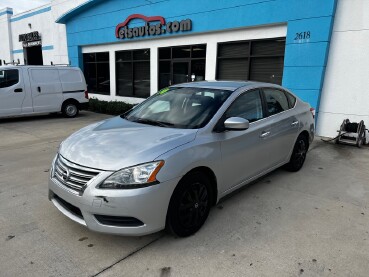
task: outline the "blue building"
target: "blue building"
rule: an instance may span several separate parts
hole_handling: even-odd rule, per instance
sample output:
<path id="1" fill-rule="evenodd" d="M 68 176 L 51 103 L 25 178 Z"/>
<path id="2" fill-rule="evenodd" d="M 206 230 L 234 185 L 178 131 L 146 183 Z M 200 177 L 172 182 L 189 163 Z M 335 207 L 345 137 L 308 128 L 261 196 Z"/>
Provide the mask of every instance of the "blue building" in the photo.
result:
<path id="1" fill-rule="evenodd" d="M 183 1 L 173 0 L 160 1 L 152 0 L 112 0 L 108 1 L 92 0 L 72 10 L 60 17 L 56 22 L 66 24 L 69 59 L 73 64 L 84 68 L 91 92 L 116 97 L 144 98 L 161 88 L 172 84 L 194 80 L 213 79 L 254 80 L 281 84 L 290 89 L 314 107 L 318 107 L 326 68 L 336 6 L 336 0 L 311 0 L 307 1 L 293 0 L 234 0 L 230 1 L 192 0 Z"/>
<path id="2" fill-rule="evenodd" d="M 288 88 L 316 108 L 318 134 L 333 137 L 344 118 L 349 118 L 353 121 L 364 120 L 369 123 L 369 111 L 367 105 L 369 98 L 366 87 L 366 76 L 369 53 L 366 49 L 369 42 L 369 1 L 365 0 L 216 0 L 76 0 L 72 1 L 52 0 L 51 4 L 20 14 L 14 14 L 11 8 L 0 10 L 0 26 L 4 39 L 0 41 L 0 60 L 18 61 L 22 64 L 53 64 L 68 63 L 83 68 L 91 96 L 104 100 L 115 100 L 137 103 L 164 87 L 178 83 L 203 80 L 254 80 L 280 84 Z"/>

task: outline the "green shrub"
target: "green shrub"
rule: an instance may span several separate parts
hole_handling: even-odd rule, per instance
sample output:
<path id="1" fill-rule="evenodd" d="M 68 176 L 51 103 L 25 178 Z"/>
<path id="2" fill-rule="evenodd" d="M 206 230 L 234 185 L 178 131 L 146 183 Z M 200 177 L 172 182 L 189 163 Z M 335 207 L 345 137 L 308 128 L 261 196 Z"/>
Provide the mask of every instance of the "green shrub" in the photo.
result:
<path id="1" fill-rule="evenodd" d="M 122 114 L 131 109 L 134 105 L 119 101 L 103 101 L 96 99 L 90 99 L 89 102 L 89 110 L 94 112 L 107 114 L 112 115 L 118 115 Z"/>

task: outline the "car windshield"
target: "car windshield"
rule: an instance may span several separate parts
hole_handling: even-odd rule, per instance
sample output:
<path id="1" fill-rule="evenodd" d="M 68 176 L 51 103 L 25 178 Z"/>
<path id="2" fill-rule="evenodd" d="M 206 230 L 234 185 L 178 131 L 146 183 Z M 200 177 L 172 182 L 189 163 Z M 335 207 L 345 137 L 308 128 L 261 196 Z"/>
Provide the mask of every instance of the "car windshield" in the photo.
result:
<path id="1" fill-rule="evenodd" d="M 177 88 L 167 88 L 162 90 L 139 105 L 126 114 L 122 115 L 122 117 L 130 121 L 135 122 L 163 127 L 190 129 L 196 129 L 204 127 L 210 120 L 222 105 L 232 92 L 232 91 L 213 89 L 185 87 L 181 88 L 175 87 Z"/>

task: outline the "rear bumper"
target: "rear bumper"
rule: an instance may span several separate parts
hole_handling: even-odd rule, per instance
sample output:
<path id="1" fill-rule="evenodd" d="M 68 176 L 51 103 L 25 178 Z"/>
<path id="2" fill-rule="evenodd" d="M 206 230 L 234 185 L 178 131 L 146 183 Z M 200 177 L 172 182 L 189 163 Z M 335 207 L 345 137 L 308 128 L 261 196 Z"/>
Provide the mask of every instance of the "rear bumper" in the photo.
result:
<path id="1" fill-rule="evenodd" d="M 176 179 L 149 187 L 139 189 L 123 190 L 105 190 L 97 189 L 95 181 L 88 185 L 82 196 L 72 193 L 64 186 L 54 179 L 49 179 L 49 198 L 57 209 L 72 220 L 94 231 L 113 234 L 139 236 L 156 232 L 165 228 L 167 211 L 172 193 L 179 180 Z M 107 223 L 101 220 L 99 215 L 104 216 L 109 219 L 123 217 L 123 222 L 128 222 L 126 227 L 121 224 Z M 139 226 L 131 226 L 136 222 L 140 222 Z M 131 220 L 129 222 L 124 220 Z"/>

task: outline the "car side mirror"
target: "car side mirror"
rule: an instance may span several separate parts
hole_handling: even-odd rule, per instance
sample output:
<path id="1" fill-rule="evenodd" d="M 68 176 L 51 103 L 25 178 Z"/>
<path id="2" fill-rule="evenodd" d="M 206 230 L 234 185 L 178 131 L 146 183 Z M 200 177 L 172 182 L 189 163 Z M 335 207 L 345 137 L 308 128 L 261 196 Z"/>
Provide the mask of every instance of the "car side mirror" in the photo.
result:
<path id="1" fill-rule="evenodd" d="M 247 130 L 249 127 L 249 121 L 243 118 L 239 117 L 231 117 L 227 119 L 226 119 L 224 123 L 225 130 L 236 131 L 240 131 Z"/>

